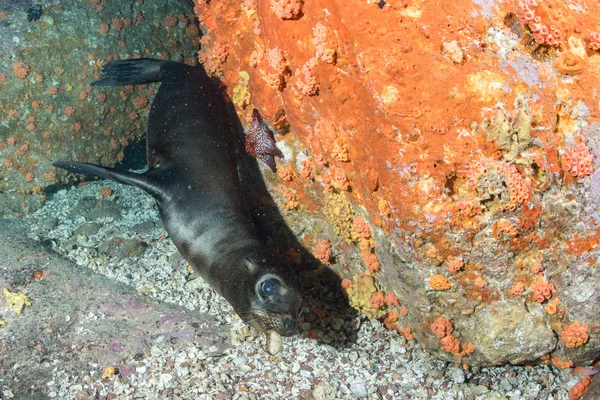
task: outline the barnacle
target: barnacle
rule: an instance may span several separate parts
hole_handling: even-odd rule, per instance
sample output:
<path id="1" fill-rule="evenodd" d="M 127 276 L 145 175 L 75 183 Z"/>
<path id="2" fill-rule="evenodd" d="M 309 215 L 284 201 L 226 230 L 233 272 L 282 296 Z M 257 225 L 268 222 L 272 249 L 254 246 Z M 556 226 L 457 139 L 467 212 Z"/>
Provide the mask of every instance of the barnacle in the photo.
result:
<path id="1" fill-rule="evenodd" d="M 575 75 L 581 73 L 584 67 L 584 59 L 580 57 L 569 51 L 563 51 L 560 55 L 558 59 L 554 63 L 555 68 L 561 73 L 568 75 Z"/>

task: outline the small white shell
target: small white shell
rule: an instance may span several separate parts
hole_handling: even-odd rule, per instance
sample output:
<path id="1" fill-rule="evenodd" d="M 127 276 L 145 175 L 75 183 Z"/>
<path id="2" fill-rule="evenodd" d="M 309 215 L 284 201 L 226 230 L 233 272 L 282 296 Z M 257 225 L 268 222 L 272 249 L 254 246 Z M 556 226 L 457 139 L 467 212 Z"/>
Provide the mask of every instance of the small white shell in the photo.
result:
<path id="1" fill-rule="evenodd" d="M 276 355 L 282 351 L 283 341 L 282 337 L 279 333 L 274 330 L 270 330 L 272 331 L 267 332 L 267 351 L 272 355 Z"/>

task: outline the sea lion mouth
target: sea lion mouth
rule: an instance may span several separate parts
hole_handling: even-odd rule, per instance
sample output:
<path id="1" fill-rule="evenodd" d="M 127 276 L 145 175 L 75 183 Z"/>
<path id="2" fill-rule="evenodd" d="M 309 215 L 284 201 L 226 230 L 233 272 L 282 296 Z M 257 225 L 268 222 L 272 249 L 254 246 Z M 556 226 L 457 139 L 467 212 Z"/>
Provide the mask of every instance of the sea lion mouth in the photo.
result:
<path id="1" fill-rule="evenodd" d="M 251 325 L 262 332 L 275 331 L 284 336 L 293 336 L 297 331 L 297 325 L 295 320 L 284 314 L 261 311 L 254 311 L 251 313 L 250 324 Z"/>

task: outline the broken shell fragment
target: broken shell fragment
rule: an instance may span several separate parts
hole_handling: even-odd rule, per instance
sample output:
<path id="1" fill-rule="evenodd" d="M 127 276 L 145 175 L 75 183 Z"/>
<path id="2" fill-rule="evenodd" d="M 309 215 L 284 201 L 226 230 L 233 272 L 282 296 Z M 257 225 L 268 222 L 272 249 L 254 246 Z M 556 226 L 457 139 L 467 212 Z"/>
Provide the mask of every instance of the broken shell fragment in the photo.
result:
<path id="1" fill-rule="evenodd" d="M 272 355 L 275 355 L 281 352 L 283 343 L 282 337 L 276 330 L 272 330 L 267 333 L 267 352 Z"/>

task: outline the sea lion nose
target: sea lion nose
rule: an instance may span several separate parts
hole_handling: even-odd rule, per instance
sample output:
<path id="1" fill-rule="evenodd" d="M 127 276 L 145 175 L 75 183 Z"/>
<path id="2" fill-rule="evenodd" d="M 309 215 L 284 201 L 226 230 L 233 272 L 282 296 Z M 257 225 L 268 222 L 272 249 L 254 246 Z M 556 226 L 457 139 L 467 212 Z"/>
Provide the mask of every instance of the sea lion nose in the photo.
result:
<path id="1" fill-rule="evenodd" d="M 285 323 L 286 331 L 287 334 L 292 334 L 296 329 L 296 325 L 295 321 L 291 319 L 287 319 Z"/>

